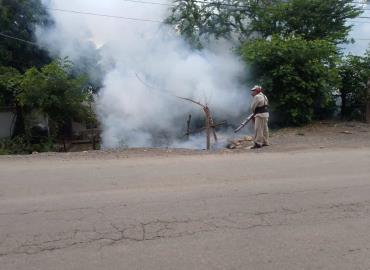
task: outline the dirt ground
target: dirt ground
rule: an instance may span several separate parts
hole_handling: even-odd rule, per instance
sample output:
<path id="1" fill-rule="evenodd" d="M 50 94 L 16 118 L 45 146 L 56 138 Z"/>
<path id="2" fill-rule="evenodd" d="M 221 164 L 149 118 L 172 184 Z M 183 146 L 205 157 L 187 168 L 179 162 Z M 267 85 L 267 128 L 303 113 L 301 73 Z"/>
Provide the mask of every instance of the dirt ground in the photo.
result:
<path id="1" fill-rule="evenodd" d="M 301 128 L 282 129 L 272 132 L 271 146 L 256 150 L 248 149 L 249 140 L 238 150 L 222 149 L 215 151 L 172 149 L 133 149 L 118 151 L 86 151 L 71 153 L 48 153 L 23 156 L 0 156 L 0 269 L 37 270 L 41 269 L 100 270 L 128 269 L 133 270 L 183 270 L 246 269 L 265 270 L 288 269 L 324 269 L 328 270 L 369 269 L 370 261 L 370 181 L 370 126 L 362 123 L 329 123 L 317 123 Z"/>
<path id="2" fill-rule="evenodd" d="M 266 151 L 284 151 L 299 150 L 321 148 L 358 148 L 370 146 L 370 125 L 362 122 L 319 122 L 299 128 L 287 128 L 272 132 L 271 138 L 272 146 L 268 149 L 263 149 Z"/>
<path id="3" fill-rule="evenodd" d="M 324 122 L 318 122 L 302 127 L 290 128 L 286 128 L 275 130 L 271 130 L 270 139 L 271 146 L 256 150 L 252 150 L 248 148 L 253 144 L 249 141 L 244 141 L 238 149 L 231 149 L 223 148 L 211 151 L 184 149 L 173 149 L 169 148 L 165 149 L 153 148 L 135 148 L 120 150 L 102 150 L 98 151 L 88 150 L 76 152 L 60 153 L 38 153 L 26 156 L 0 156 L 0 159 L 23 159 L 54 158 L 67 160 L 72 158 L 81 159 L 113 159 L 143 157 L 148 157 L 186 155 L 198 155 L 253 152 L 278 152 L 301 151 L 311 149 L 330 149 L 353 148 L 370 147 L 370 124 L 359 122 L 344 122 L 326 121 Z M 87 149 L 85 144 L 80 150 Z"/>

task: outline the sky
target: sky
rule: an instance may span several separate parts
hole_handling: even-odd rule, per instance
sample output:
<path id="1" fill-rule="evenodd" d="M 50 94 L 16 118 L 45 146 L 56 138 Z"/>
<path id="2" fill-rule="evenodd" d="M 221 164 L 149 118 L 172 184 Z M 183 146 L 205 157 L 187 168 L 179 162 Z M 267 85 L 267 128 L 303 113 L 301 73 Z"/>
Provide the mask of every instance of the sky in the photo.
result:
<path id="1" fill-rule="evenodd" d="M 362 54 L 369 48 L 370 38 L 370 19 L 363 19 L 359 18 L 353 20 L 353 28 L 349 35 L 349 36 L 354 38 L 357 41 L 353 44 L 349 44 L 346 46 L 344 46 L 346 52 L 353 54 L 361 55 Z M 366 10 L 363 11 L 365 12 L 359 16 L 364 17 L 370 17 L 370 5 L 369 3 L 366 5 L 362 5 Z M 369 39 L 367 40 L 360 40 L 362 39 Z"/>

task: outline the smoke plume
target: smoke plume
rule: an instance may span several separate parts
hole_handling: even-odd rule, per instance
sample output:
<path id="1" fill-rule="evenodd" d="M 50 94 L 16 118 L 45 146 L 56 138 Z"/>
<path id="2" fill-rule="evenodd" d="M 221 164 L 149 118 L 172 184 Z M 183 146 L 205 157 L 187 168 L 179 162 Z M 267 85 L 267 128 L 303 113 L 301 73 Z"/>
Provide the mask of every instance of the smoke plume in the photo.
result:
<path id="1" fill-rule="evenodd" d="M 77 64 L 82 62 L 89 63 L 92 58 L 98 64 L 90 68 L 92 78 L 101 77 L 102 87 L 97 98 L 97 111 L 102 127 L 103 146 L 107 148 L 128 147 L 168 146 L 185 147 L 202 147 L 197 138 L 204 138 L 200 136 L 194 136 L 194 141 L 182 143 L 186 119 L 190 113 L 195 119 L 203 117 L 202 109 L 194 104 L 180 99 L 175 96 L 189 98 L 208 104 L 216 121 L 226 120 L 239 121 L 241 114 L 247 114 L 248 94 L 242 80 L 246 71 L 244 65 L 232 52 L 232 45 L 224 40 L 213 42 L 212 48 L 206 48 L 202 50 L 194 50 L 169 26 L 154 21 L 137 21 L 70 13 L 56 10 L 60 9 L 112 15 L 116 16 L 163 21 L 168 15 L 169 7 L 158 5 L 146 5 L 118 0 L 99 1 L 95 0 L 63 1 L 59 0 L 45 0 L 44 3 L 48 8 L 56 24 L 49 29 L 39 28 L 37 34 L 40 45 L 47 48 L 53 56 L 67 56 Z"/>

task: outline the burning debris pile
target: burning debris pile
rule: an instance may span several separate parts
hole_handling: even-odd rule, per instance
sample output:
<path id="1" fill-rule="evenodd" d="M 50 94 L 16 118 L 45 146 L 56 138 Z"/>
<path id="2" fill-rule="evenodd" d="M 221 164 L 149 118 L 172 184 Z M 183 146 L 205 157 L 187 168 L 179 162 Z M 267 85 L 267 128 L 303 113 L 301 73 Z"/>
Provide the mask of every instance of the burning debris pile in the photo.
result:
<path id="1" fill-rule="evenodd" d="M 226 147 L 229 149 L 244 149 L 252 146 L 253 144 L 253 137 L 251 136 L 244 136 L 244 137 L 232 140 L 228 143 Z"/>

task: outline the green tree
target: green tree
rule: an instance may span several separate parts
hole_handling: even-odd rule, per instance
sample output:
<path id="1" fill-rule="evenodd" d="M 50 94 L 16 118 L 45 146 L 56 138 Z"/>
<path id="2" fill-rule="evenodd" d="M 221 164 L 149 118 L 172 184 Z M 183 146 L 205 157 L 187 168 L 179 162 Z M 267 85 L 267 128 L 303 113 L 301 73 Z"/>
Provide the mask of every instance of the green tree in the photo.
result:
<path id="1" fill-rule="evenodd" d="M 0 66 L 0 106 L 6 106 L 10 104 L 15 104 L 16 100 L 17 92 L 19 90 L 19 86 L 21 79 L 21 74 L 15 68 L 9 67 L 4 67 Z"/>
<path id="2" fill-rule="evenodd" d="M 367 91 L 367 82 L 370 77 L 370 51 L 367 51 L 364 56 L 358 56 L 350 55 L 344 58 L 339 68 L 339 73 L 341 80 L 341 84 L 339 89 L 341 100 L 341 116 L 344 120 L 344 118 L 353 119 L 364 120 L 365 113 L 366 109 Z"/>
<path id="3" fill-rule="evenodd" d="M 250 7 L 245 5 L 248 1 L 231 0 L 215 1 L 183 0 L 175 0 L 171 15 L 167 18 L 166 22 L 175 26 L 176 30 L 192 45 L 197 48 L 202 47 L 202 41 L 207 40 L 211 37 L 217 38 L 222 37 L 230 38 L 232 35 L 236 35 L 239 40 L 244 40 L 247 32 L 247 21 Z"/>
<path id="4" fill-rule="evenodd" d="M 256 32 L 263 37 L 267 37 L 273 35 L 281 35 L 282 37 L 299 36 L 306 40 L 312 40 L 321 39 L 326 40 L 335 44 L 346 42 L 348 34 L 353 25 L 347 23 L 348 19 L 353 19 L 362 13 L 361 9 L 353 4 L 351 0 L 291 0 L 287 1 L 275 0 L 269 1 L 253 1 L 251 8 L 251 20 L 249 28 L 250 33 Z"/>
<path id="5" fill-rule="evenodd" d="M 87 80 L 85 76 L 73 77 L 71 73 L 73 66 L 68 60 L 56 60 L 40 69 L 32 68 L 26 71 L 22 78 L 20 85 L 21 90 L 17 96 L 17 99 L 24 113 L 29 113 L 34 109 L 48 116 L 51 127 L 54 135 L 57 135 L 61 128 L 72 120 L 77 120 L 81 121 L 89 118 L 90 112 L 88 104 L 91 100 L 91 91 L 87 84 Z"/>
<path id="6" fill-rule="evenodd" d="M 307 41 L 302 38 L 284 38 L 277 36 L 273 36 L 271 40 L 259 40 L 244 44 L 241 49 L 241 54 L 246 61 L 251 64 L 253 74 L 251 75 L 265 87 L 271 102 L 276 121 L 282 124 L 292 124 L 297 125 L 307 123 L 327 109 L 333 104 L 333 98 L 332 94 L 339 82 L 338 77 L 337 70 L 335 66 L 337 59 L 336 47 L 329 42 L 322 40 Z"/>
<path id="7" fill-rule="evenodd" d="M 15 37 L 32 42 L 36 42 L 35 33 L 36 25 L 48 25 L 52 23 L 48 14 L 42 5 L 40 0 L 0 0 L 0 33 L 6 35 Z M 32 44 L 9 38 L 0 35 L 0 66 L 10 66 L 22 72 L 33 66 L 40 67 L 44 64 L 50 62 L 50 59 L 45 51 Z"/>
<path id="8" fill-rule="evenodd" d="M 236 36 L 239 40 L 244 41 L 254 37 L 261 37 L 265 38 L 274 35 L 280 35 L 284 37 L 295 36 L 300 36 L 308 40 L 325 39 L 336 44 L 346 41 L 347 35 L 352 26 L 346 24 L 347 20 L 354 18 L 360 14 L 361 10 L 353 4 L 351 0 L 242 0 L 201 1 L 195 0 L 176 0 L 172 13 L 167 22 L 174 25 L 181 35 L 193 44 L 199 46 L 203 40 L 210 36 L 230 38 L 232 36 Z"/>
<path id="9" fill-rule="evenodd" d="M 28 133 L 27 122 L 24 117 L 35 111 L 48 116 L 50 125 L 53 135 L 57 135 L 61 128 L 72 120 L 82 121 L 91 119 L 91 111 L 89 105 L 92 101 L 92 89 L 88 83 L 85 76 L 76 76 L 72 73 L 73 67 L 72 63 L 66 59 L 62 60 L 56 60 L 40 69 L 34 67 L 27 70 L 24 74 L 20 74 L 17 70 L 10 68 L 0 68 L 1 73 L 0 78 L 0 88 L 2 91 L 0 97 L 0 105 L 12 103 L 16 104 L 18 125 L 22 128 L 17 131 L 15 135 L 23 135 Z"/>
<path id="10" fill-rule="evenodd" d="M 0 66 L 0 106 L 4 107 L 8 106 L 15 107 L 16 113 L 16 120 L 14 130 L 14 134 L 16 135 L 25 133 L 24 121 L 23 116 L 22 109 L 17 101 L 17 96 L 21 90 L 20 89 L 20 85 L 22 77 L 18 70 L 14 68 L 10 67 L 6 67 Z"/>
<path id="11" fill-rule="evenodd" d="M 17 96 L 17 87 L 19 76 L 18 72 L 22 73 L 32 66 L 40 67 L 45 64 L 51 62 L 47 53 L 33 44 L 36 39 L 34 34 L 36 25 L 47 25 L 52 23 L 46 11 L 43 7 L 40 0 L 0 0 L 0 35 L 0 67 L 1 71 L 0 96 L 0 106 L 15 106 L 17 117 L 15 128 L 15 134 L 23 134 L 25 130 L 23 125 L 24 121 L 22 111 L 15 97 Z M 9 37 L 15 37 L 26 41 L 20 41 Z"/>
<path id="12" fill-rule="evenodd" d="M 191 0 L 177 0 L 168 22 L 174 24 L 179 31 L 183 35 L 193 44 L 201 44 L 204 39 L 210 36 L 219 37 L 238 37 L 242 44 L 240 51 L 243 57 L 252 67 L 252 79 L 266 86 L 274 110 L 278 116 L 278 122 L 286 124 L 303 124 L 328 114 L 333 105 L 333 92 L 338 89 L 339 79 L 337 66 L 340 56 L 340 50 L 337 45 L 344 42 L 348 42 L 347 37 L 352 26 L 347 21 L 361 14 L 361 10 L 353 4 L 351 0 L 246 0 L 242 1 L 228 0 L 214 2 Z"/>

